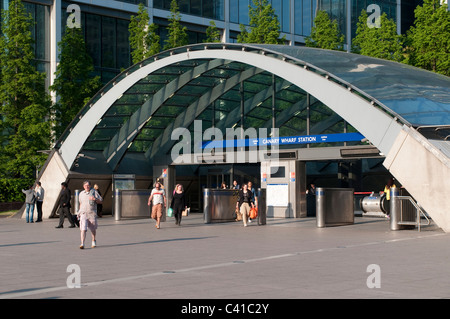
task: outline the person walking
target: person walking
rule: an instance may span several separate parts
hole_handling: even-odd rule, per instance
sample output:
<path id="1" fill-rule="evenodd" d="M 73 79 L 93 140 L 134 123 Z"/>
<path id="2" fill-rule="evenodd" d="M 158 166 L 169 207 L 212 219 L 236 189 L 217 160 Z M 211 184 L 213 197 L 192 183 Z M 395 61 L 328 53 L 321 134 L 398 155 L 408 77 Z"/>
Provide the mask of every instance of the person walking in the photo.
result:
<path id="1" fill-rule="evenodd" d="M 71 193 L 67 183 L 62 181 L 61 185 L 61 189 L 59 203 L 59 217 L 60 215 L 59 224 L 54 228 L 63 228 L 64 220 L 64 219 L 66 215 L 68 219 L 70 224 L 69 228 L 75 228 L 75 224 L 74 223 L 72 214 L 70 212 L 71 205 L 70 203 L 71 197 Z"/>
<path id="2" fill-rule="evenodd" d="M 97 217 L 102 218 L 102 210 L 103 206 L 102 203 L 97 203 Z M 98 185 L 96 184 L 94 184 L 94 188 L 98 193 L 100 196 L 101 198 L 102 194 L 100 190 Z"/>
<path id="3" fill-rule="evenodd" d="M 396 186 L 394 182 L 395 181 L 394 178 L 390 178 L 385 186 L 384 191 L 385 197 L 387 201 L 390 201 L 390 195 L 391 188 L 396 188 Z M 388 211 L 385 216 L 388 219 L 390 219 L 390 212 Z"/>
<path id="4" fill-rule="evenodd" d="M 25 210 L 26 214 L 26 223 L 33 223 L 34 208 L 35 202 L 35 192 L 32 185 L 29 189 L 25 190 L 26 189 L 22 189 L 22 191 L 25 195 L 26 197 L 25 202 L 26 206 Z"/>
<path id="5" fill-rule="evenodd" d="M 238 196 L 238 200 L 236 204 L 236 208 L 239 209 L 240 213 L 242 214 L 242 218 L 244 225 L 244 227 L 247 227 L 247 215 L 248 217 L 250 211 L 250 207 L 254 208 L 253 200 L 253 196 L 252 191 L 248 190 L 248 186 L 247 184 L 243 184 L 242 188 L 239 192 Z"/>
<path id="6" fill-rule="evenodd" d="M 185 199 L 185 195 L 182 184 L 177 184 L 175 188 L 175 190 L 171 203 L 171 208 L 173 209 L 173 213 L 175 218 L 175 224 L 179 226 L 181 225 L 182 213 L 186 208 L 187 208 Z"/>
<path id="7" fill-rule="evenodd" d="M 160 182 L 156 182 L 155 184 L 155 188 L 152 189 L 151 194 L 149 197 L 148 202 L 148 206 L 152 205 L 151 218 L 155 219 L 156 223 L 155 227 L 160 230 L 160 222 L 162 215 L 163 210 L 166 206 L 167 205 L 165 193 L 165 190 L 161 188 L 161 184 Z"/>
<path id="8" fill-rule="evenodd" d="M 257 197 L 256 192 L 251 181 L 248 181 L 247 185 L 248 190 L 250 190 L 253 196 L 252 197 L 252 201 L 253 207 L 257 207 Z M 252 220 L 249 216 L 248 221 L 249 224 L 250 222 L 251 224 Z"/>
<path id="9" fill-rule="evenodd" d="M 37 218 L 36 222 L 41 222 L 42 220 L 42 208 L 44 197 L 45 191 L 43 187 L 41 186 L 41 182 L 37 182 L 35 187 L 36 199 Z"/>
<path id="10" fill-rule="evenodd" d="M 91 232 L 92 236 L 92 243 L 91 247 L 94 248 L 97 246 L 96 239 L 96 231 L 98 227 L 97 216 L 97 205 L 102 203 L 103 200 L 99 193 L 94 189 L 91 189 L 91 185 L 89 181 L 83 181 L 83 191 L 79 195 L 79 211 L 77 212 L 77 216 L 80 222 L 81 240 L 80 249 L 84 249 L 84 245 L 87 231 L 88 227 Z"/>

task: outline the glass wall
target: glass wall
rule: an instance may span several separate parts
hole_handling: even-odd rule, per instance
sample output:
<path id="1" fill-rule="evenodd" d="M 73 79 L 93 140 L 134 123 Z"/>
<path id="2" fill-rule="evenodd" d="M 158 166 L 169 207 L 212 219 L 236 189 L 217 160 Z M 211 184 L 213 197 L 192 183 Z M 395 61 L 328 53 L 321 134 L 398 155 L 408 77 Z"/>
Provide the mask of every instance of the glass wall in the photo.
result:
<path id="1" fill-rule="evenodd" d="M 88 51 L 93 60 L 96 75 L 100 75 L 102 83 L 107 83 L 124 69 L 128 68 L 131 64 L 131 58 L 128 34 L 129 20 L 103 15 L 88 13 L 82 10 L 81 15 L 81 25 L 84 33 L 86 45 Z M 62 34 L 65 32 L 64 27 L 65 27 L 68 15 L 66 8 L 62 8 Z"/>
<path id="2" fill-rule="evenodd" d="M 32 27 L 31 34 L 34 41 L 34 47 L 36 63 L 36 67 L 39 72 L 45 72 L 47 75 L 46 79 L 50 78 L 49 77 L 50 67 L 50 40 L 49 42 L 50 34 L 49 24 L 50 20 L 50 7 L 38 4 L 24 2 L 24 5 L 27 12 L 30 13 L 35 23 Z M 46 83 L 48 86 L 49 84 L 47 81 Z"/>
<path id="3" fill-rule="evenodd" d="M 290 8 L 291 2 L 296 0 L 269 0 L 269 2 L 272 6 L 280 22 L 281 30 L 283 32 L 290 33 L 290 23 L 291 19 Z M 248 13 L 251 0 L 229 0 L 230 10 L 230 22 L 248 25 L 249 21 Z"/>
<path id="4" fill-rule="evenodd" d="M 371 5 L 377 5 L 380 9 L 380 14 L 386 13 L 387 17 L 396 21 L 397 17 L 397 0 L 351 0 L 351 15 L 352 37 L 354 37 L 356 32 L 356 26 L 360 15 L 363 10 L 367 11 L 368 7 Z M 346 35 L 346 21 L 347 11 L 346 6 L 347 0 L 319 0 L 318 3 L 319 4 L 318 8 L 328 13 L 332 19 L 337 21 L 340 29 L 343 34 Z M 369 10 L 368 15 L 372 14 L 373 10 Z"/>
<path id="5" fill-rule="evenodd" d="M 294 1 L 294 14 L 295 18 L 294 23 L 294 33 L 297 35 L 308 36 L 311 34 L 311 30 L 314 19 L 316 3 L 316 0 L 291 0 Z"/>
<path id="6" fill-rule="evenodd" d="M 224 20 L 224 0 L 178 0 L 179 12 L 213 19 L 220 20 Z M 153 0 L 153 7 L 160 9 L 170 10 L 170 6 L 171 0 Z"/>
<path id="7" fill-rule="evenodd" d="M 144 3 L 142 4 L 147 5 L 147 0 L 117 0 L 117 1 L 129 3 L 133 4 L 137 4 Z"/>

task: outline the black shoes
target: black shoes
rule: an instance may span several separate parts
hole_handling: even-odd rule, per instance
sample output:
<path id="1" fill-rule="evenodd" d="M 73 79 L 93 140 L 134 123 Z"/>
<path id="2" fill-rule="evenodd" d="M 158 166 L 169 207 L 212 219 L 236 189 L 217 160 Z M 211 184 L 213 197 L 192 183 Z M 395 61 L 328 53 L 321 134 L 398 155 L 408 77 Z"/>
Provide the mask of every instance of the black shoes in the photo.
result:
<path id="1" fill-rule="evenodd" d="M 63 228 L 63 225 L 58 225 L 60 226 L 56 226 L 55 228 Z"/>

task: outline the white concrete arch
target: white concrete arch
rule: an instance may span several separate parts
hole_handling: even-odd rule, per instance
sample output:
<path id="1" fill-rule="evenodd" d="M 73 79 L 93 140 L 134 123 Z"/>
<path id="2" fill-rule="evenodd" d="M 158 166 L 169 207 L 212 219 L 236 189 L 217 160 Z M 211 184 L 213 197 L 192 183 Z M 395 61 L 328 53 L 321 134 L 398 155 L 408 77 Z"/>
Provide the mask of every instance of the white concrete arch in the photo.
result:
<path id="1" fill-rule="evenodd" d="M 294 64 L 278 57 L 262 54 L 258 51 L 242 51 L 222 49 L 206 49 L 193 51 L 188 50 L 162 58 L 141 67 L 117 83 L 110 89 L 102 93 L 101 97 L 96 101 L 82 117 L 64 141 L 59 149 L 59 153 L 67 167 L 71 167 L 82 147 L 97 123 L 113 104 L 125 92 L 140 80 L 155 71 L 166 66 L 183 61 L 195 59 L 224 59 L 239 62 L 260 68 L 288 81 L 314 96 L 342 117 L 371 141 L 382 152 L 387 154 L 395 139 L 391 136 L 396 136 L 403 126 L 385 112 L 371 104 L 369 100 L 362 98 L 347 87 L 339 84 L 299 64 Z"/>

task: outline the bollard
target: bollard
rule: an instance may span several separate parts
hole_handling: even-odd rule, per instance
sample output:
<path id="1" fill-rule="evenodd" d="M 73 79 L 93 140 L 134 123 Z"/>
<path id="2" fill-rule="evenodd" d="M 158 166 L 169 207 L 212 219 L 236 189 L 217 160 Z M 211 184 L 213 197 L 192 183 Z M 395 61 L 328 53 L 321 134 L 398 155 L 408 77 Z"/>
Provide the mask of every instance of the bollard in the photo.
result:
<path id="1" fill-rule="evenodd" d="M 74 195 L 74 213 L 76 214 L 79 210 L 79 198 L 80 190 L 76 189 L 78 190 L 75 190 Z"/>
<path id="2" fill-rule="evenodd" d="M 390 189 L 390 230 L 394 230 L 393 231 L 402 229 L 401 225 L 398 224 L 401 212 L 401 205 L 400 201 L 397 197 L 399 196 L 399 189 L 394 187 L 393 187 L 391 188 Z"/>
<path id="3" fill-rule="evenodd" d="M 258 192 L 257 201 L 258 215 L 257 219 L 258 221 L 258 225 L 266 225 L 266 189 L 262 189 L 260 188 L 256 191 Z"/>
<path id="4" fill-rule="evenodd" d="M 211 203 L 209 202 L 210 190 L 209 188 L 204 188 L 203 191 L 203 196 L 204 206 L 203 204 L 204 223 L 208 224 L 211 223 L 211 213 L 212 206 L 211 208 Z"/>
<path id="5" fill-rule="evenodd" d="M 114 215 L 115 221 L 120 221 L 121 217 L 121 190 L 119 189 L 115 189 L 114 198 Z"/>

